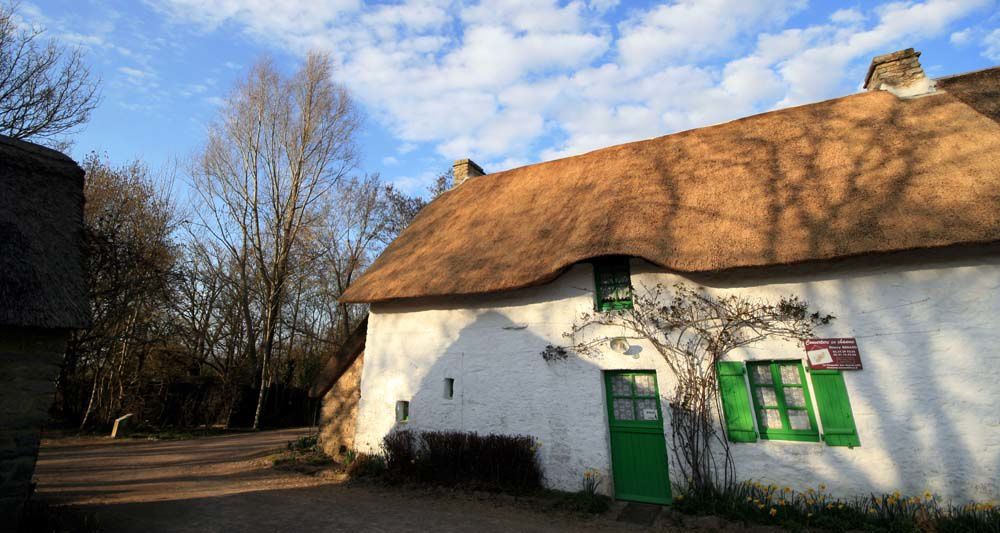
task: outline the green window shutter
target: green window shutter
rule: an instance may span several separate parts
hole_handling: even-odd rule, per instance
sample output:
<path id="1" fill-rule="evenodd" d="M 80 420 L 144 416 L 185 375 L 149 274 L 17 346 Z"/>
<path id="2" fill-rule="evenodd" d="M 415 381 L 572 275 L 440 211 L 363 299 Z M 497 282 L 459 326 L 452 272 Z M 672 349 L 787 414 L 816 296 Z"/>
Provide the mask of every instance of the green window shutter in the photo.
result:
<path id="1" fill-rule="evenodd" d="M 749 401 L 748 390 L 744 376 L 745 368 L 743 362 L 721 361 L 717 363 L 720 395 L 722 402 L 727 433 L 730 441 L 735 442 L 756 442 L 757 436 L 754 428 L 753 413 Z"/>
<path id="2" fill-rule="evenodd" d="M 811 370 L 814 391 L 824 432 L 824 439 L 829 446 L 860 446 L 860 442 L 857 432 L 843 375 L 840 371 L 832 370 Z"/>

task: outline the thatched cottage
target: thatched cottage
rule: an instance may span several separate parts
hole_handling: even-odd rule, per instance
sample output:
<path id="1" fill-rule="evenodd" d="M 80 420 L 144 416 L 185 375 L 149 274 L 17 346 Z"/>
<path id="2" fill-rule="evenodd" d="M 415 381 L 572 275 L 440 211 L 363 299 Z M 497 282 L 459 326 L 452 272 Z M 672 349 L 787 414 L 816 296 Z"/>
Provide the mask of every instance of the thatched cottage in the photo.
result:
<path id="1" fill-rule="evenodd" d="M 28 494 L 37 454 L 41 424 L 46 420 L 69 333 L 74 329 L 88 326 L 89 314 L 83 270 L 83 171 L 74 161 L 60 153 L 37 145 L 0 136 L 0 484 L 0 517 L 14 517 Z"/>
<path id="2" fill-rule="evenodd" d="M 1000 68 L 932 80 L 925 76 L 913 49 L 874 58 L 861 93 L 488 175 L 468 160 L 456 162 L 454 187 L 427 206 L 343 296 L 343 301 L 370 303 L 353 446 L 361 450 L 377 449 L 383 436 L 398 427 L 531 435 L 543 442 L 539 452 L 549 486 L 577 491 L 585 468 L 604 471 L 609 491 L 623 500 L 669 502 L 672 469 L 668 397 L 675 380 L 655 351 L 640 343 L 622 353 L 608 345 L 601 355 L 548 362 L 540 355 L 547 345 L 561 345 L 579 316 L 632 305 L 633 288 L 686 281 L 719 295 L 738 294 L 771 299 L 792 294 L 837 317 L 821 334 L 835 344 L 807 352 L 803 342 L 767 341 L 738 352 L 719 371 L 725 420 L 738 478 L 803 487 L 824 483 L 840 494 L 865 494 L 870 491 L 938 492 L 946 497 L 988 499 L 1000 494 L 1000 327 Z M 634 446 L 629 439 L 641 429 L 649 443 Z"/>

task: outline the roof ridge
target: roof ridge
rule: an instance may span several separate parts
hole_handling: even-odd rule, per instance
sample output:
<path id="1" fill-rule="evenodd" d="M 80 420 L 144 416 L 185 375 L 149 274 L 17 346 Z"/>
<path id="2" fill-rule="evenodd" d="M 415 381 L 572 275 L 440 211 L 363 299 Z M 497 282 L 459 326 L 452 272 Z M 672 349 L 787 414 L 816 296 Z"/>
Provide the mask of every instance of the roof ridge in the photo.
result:
<path id="1" fill-rule="evenodd" d="M 35 143 L 15 138 L 0 134 L 0 144 L 9 147 L 37 156 L 44 157 L 58 162 L 69 163 L 73 165 L 78 166 L 77 162 L 65 154 L 57 150 Z"/>

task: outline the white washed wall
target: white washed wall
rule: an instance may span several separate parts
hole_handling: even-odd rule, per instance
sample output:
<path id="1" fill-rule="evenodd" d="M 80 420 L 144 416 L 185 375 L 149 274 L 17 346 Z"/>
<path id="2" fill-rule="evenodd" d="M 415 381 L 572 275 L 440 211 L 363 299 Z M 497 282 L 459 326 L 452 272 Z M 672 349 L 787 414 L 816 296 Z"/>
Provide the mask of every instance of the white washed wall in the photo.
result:
<path id="1" fill-rule="evenodd" d="M 935 492 L 956 499 L 994 499 L 1000 496 L 1000 315 L 1000 259 L 995 255 L 979 259 L 943 260 L 928 266 L 889 266 L 876 262 L 824 274 L 788 274 L 785 279 L 728 279 L 724 282 L 698 280 L 713 290 L 774 298 L 792 293 L 808 301 L 812 307 L 839 317 L 818 335 L 857 337 L 865 370 L 844 373 L 862 445 L 854 449 L 828 447 L 824 444 L 771 441 L 732 445 L 739 478 L 805 487 L 824 483 L 840 495 L 865 494 L 870 491 Z M 571 356 L 566 362 L 546 363 L 540 354 L 546 344 L 567 344 L 562 335 L 578 316 L 593 309 L 593 280 L 590 265 L 576 265 L 551 284 L 501 295 L 424 303 L 373 305 L 369 324 L 356 442 L 360 449 L 375 449 L 383 436 L 394 427 L 394 402 L 410 400 L 410 429 L 458 430 L 532 435 L 542 441 L 541 455 L 548 485 L 565 490 L 578 490 L 583 470 L 595 467 L 611 475 L 602 369 L 656 369 L 665 403 L 674 381 L 658 355 L 646 346 L 636 358 L 610 352 L 594 359 Z M 777 341 L 735 355 L 737 359 L 802 359 L 804 353 L 798 344 Z M 636 286 L 674 283 L 683 279 L 660 271 L 645 262 L 633 260 L 633 282 Z M 454 399 L 444 399 L 445 377 L 455 378 Z"/>

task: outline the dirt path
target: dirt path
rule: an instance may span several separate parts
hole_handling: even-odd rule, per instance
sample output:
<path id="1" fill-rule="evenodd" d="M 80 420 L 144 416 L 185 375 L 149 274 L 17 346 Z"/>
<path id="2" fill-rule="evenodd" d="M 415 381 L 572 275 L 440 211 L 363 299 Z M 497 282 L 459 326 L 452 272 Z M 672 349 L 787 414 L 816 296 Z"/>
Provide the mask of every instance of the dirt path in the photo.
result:
<path id="1" fill-rule="evenodd" d="M 287 442 L 310 433 L 310 429 L 291 429 L 171 441 L 112 440 L 103 438 L 56 439 L 43 441 L 36 469 L 37 491 L 50 501 L 55 503 L 94 504 L 141 502 L 227 495 L 250 491 L 299 487 L 316 484 L 317 480 L 303 476 L 294 476 L 271 469 L 270 464 L 264 457 L 284 447 Z"/>
<path id="2" fill-rule="evenodd" d="M 350 486 L 332 478 L 316 478 L 272 469 L 266 456 L 309 431 L 304 429 L 254 433 L 180 441 L 112 441 L 104 439 L 59 439 L 43 442 L 36 473 L 39 495 L 50 502 L 96 512 L 100 526 L 106 531 L 474 531 L 481 533 L 496 531 L 578 531 L 582 529 L 608 531 L 641 531 L 645 529 L 601 518 L 589 520 L 566 514 L 535 512 L 504 501 Z"/>

